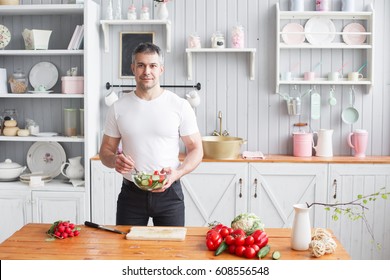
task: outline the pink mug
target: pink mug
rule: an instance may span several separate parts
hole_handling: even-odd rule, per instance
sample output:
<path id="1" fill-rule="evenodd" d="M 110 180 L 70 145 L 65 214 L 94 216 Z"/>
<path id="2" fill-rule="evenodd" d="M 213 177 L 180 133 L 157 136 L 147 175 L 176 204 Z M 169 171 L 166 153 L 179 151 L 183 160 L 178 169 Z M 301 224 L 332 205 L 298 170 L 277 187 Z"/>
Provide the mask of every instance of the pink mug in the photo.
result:
<path id="1" fill-rule="evenodd" d="M 348 143 L 350 147 L 354 150 L 355 154 L 356 155 L 353 156 L 362 158 L 365 157 L 366 148 L 367 148 L 368 137 L 368 133 L 366 130 L 358 129 L 348 135 Z"/>

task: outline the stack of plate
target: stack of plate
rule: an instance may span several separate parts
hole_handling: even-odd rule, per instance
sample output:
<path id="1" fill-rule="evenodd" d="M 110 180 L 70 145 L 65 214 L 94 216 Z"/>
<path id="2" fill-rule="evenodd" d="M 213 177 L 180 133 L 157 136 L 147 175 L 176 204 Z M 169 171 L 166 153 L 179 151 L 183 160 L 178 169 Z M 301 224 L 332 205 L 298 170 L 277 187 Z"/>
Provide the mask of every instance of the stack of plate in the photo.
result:
<path id="1" fill-rule="evenodd" d="M 28 184 L 30 183 L 30 177 L 33 176 L 41 176 L 41 180 L 46 183 L 51 181 L 53 179 L 50 175 L 46 175 L 41 173 L 36 172 L 38 173 L 31 173 L 20 175 L 19 178 L 21 182 Z"/>

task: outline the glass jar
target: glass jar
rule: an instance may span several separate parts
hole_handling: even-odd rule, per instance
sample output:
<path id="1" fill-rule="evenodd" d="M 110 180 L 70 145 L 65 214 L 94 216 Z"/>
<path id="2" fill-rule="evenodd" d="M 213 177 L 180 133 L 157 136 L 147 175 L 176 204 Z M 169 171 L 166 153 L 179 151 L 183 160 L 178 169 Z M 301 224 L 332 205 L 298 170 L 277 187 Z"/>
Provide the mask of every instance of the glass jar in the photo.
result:
<path id="1" fill-rule="evenodd" d="M 198 34 L 194 33 L 192 34 L 188 37 L 188 48 L 201 48 L 201 44 L 200 37 Z"/>
<path id="2" fill-rule="evenodd" d="M 241 25 L 236 25 L 238 26 L 234 26 L 231 33 L 231 47 L 234 48 L 244 48 L 244 27 Z"/>
<path id="3" fill-rule="evenodd" d="M 143 20 L 148 20 L 150 19 L 149 8 L 145 5 L 141 8 L 140 19 Z"/>
<path id="4" fill-rule="evenodd" d="M 225 48 L 225 40 L 224 36 L 221 31 L 216 31 L 211 38 L 211 47 L 214 48 Z"/>
<path id="5" fill-rule="evenodd" d="M 17 126 L 17 113 L 16 109 L 4 109 L 0 117 L 0 125 L 1 123 L 0 130 L 1 134 L 3 134 L 4 126 L 4 122 L 8 120 L 15 120 Z"/>
<path id="6" fill-rule="evenodd" d="M 316 11 L 329 11 L 330 9 L 330 1 L 328 0 L 316 0 Z"/>
<path id="7" fill-rule="evenodd" d="M 23 72 L 19 69 L 17 69 L 11 76 L 9 80 L 10 85 L 12 94 L 13 93 L 24 93 L 27 91 L 28 85 L 28 80 L 24 72 Z"/>
<path id="8" fill-rule="evenodd" d="M 127 16 L 128 20 L 136 20 L 137 18 L 136 12 L 136 8 L 135 8 L 134 4 L 133 4 L 129 6 Z"/>

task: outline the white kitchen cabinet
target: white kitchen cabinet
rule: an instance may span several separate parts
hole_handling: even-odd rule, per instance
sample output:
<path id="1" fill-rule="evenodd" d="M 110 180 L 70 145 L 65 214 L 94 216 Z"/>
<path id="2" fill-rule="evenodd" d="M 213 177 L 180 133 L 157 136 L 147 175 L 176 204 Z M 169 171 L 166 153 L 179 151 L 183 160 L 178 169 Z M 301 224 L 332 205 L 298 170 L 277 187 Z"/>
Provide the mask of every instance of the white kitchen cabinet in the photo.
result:
<path id="1" fill-rule="evenodd" d="M 375 202 L 370 202 L 366 205 L 369 209 L 366 211 L 367 223 L 371 228 L 376 242 L 380 243 L 382 248 L 378 250 L 371 237 L 363 220 L 361 219 L 353 221 L 344 215 L 339 216 L 339 220 L 335 221 L 331 218 L 332 212 L 328 212 L 328 224 L 342 244 L 352 257 L 352 259 L 390 259 L 390 208 L 389 199 L 378 198 Z M 348 202 L 356 199 L 359 194 L 366 195 L 374 193 L 383 187 L 387 187 L 387 191 L 389 191 L 390 179 L 390 165 L 386 164 L 364 164 L 352 165 L 330 164 L 329 187 L 331 188 L 328 195 L 328 202 Z M 322 206 L 314 206 L 320 209 Z"/>
<path id="2" fill-rule="evenodd" d="M 89 159 L 98 153 L 98 140 L 100 133 L 100 125 L 97 117 L 100 107 L 100 101 L 95 94 L 100 91 L 99 81 L 100 73 L 99 47 L 100 33 L 99 27 L 100 11 L 99 4 L 93 1 L 85 1 L 85 4 L 66 4 L 0 5 L 0 15 L 1 23 L 10 29 L 12 37 L 10 43 L 4 50 L 0 50 L 0 63 L 2 68 L 6 68 L 9 77 L 18 67 L 29 77 L 29 70 L 39 62 L 47 61 L 53 63 L 58 71 L 58 80 L 53 88 L 54 92 L 49 94 L 26 93 L 22 94 L 4 93 L 0 94 L 0 113 L 5 109 L 14 108 L 18 111 L 18 121 L 22 128 L 27 118 L 37 121 L 40 127 L 40 132 L 59 132 L 60 136 L 50 137 L 18 137 L 0 136 L 0 162 L 9 157 L 13 161 L 25 166 L 27 161 L 27 153 L 33 142 L 45 142 L 52 141 L 59 142 L 66 152 L 66 159 L 82 155 L 85 171 L 85 188 L 68 188 L 69 184 L 65 184 L 63 180 L 54 180 L 45 185 L 57 189 L 55 204 L 63 208 L 73 209 L 73 202 L 68 198 L 73 196 L 84 200 L 77 203 L 77 207 L 83 207 L 78 215 L 74 213 L 68 216 L 76 216 L 89 219 L 90 207 L 90 172 Z M 61 136 L 63 129 L 63 108 L 84 108 L 84 136 L 72 137 Z M 21 33 L 24 28 L 47 29 L 52 31 L 48 50 L 25 50 Z M 84 94 L 61 94 L 61 77 L 66 75 L 66 71 L 74 66 L 78 66 L 78 76 L 84 76 Z M 51 190 L 42 189 L 39 197 L 43 199 L 37 205 L 34 221 L 53 222 L 50 215 L 56 216 L 60 214 L 47 206 L 53 199 L 47 200 L 43 197 L 52 195 Z M 70 39 L 77 24 L 84 24 L 84 50 L 67 50 Z M 18 186 L 19 182 L 0 182 L 0 191 L 6 191 L 9 185 Z M 1 211 L 0 220 L 6 215 L 7 211 Z M 63 188 L 67 192 L 59 192 Z M 62 194 L 65 200 L 60 200 Z M 48 208 L 50 208 L 50 213 L 46 213 Z M 32 220 L 26 218 L 23 222 Z"/>
<path id="3" fill-rule="evenodd" d="M 246 212 L 247 206 L 247 189 L 246 187 L 248 175 L 248 167 L 247 163 L 232 163 L 210 162 L 202 162 L 194 171 L 183 177 L 181 181 L 185 198 L 186 215 L 185 220 L 187 226 L 207 226 L 210 222 L 217 221 L 229 225 L 236 215 Z"/>
<path id="4" fill-rule="evenodd" d="M 248 212 L 256 213 L 264 223 L 266 227 L 279 228 L 291 227 L 294 216 L 294 210 L 292 206 L 299 203 L 310 203 L 316 201 L 326 201 L 327 191 L 327 164 L 303 164 L 281 163 L 249 163 L 249 170 L 250 178 L 248 186 L 249 202 Z M 325 212 L 314 208 L 310 210 L 311 224 L 314 227 L 324 227 L 326 222 L 325 216 Z"/>
<path id="5" fill-rule="evenodd" d="M 3 241 L 24 225 L 31 222 L 38 223 L 52 223 L 58 220 L 68 220 L 77 224 L 83 224 L 86 217 L 85 208 L 86 203 L 85 194 L 82 188 L 77 188 L 73 191 L 73 187 L 65 188 L 63 187 L 59 189 L 45 187 L 32 189 L 20 183 L 11 187 L 0 189 L 0 229 L 0 242 Z"/>
<path id="6" fill-rule="evenodd" d="M 331 11 L 327 12 L 309 11 L 300 12 L 292 11 L 281 11 L 276 3 L 276 93 L 280 93 L 280 85 L 366 85 L 370 92 L 374 81 L 374 12 L 372 6 L 370 11 L 359 11 L 353 12 Z M 315 65 L 305 65 L 308 61 L 291 62 L 296 58 L 301 56 L 306 57 L 313 54 L 316 50 L 321 50 L 320 61 L 325 68 L 326 60 L 332 56 L 340 58 L 340 61 L 335 61 L 336 66 L 332 70 L 329 65 L 328 73 L 341 69 L 343 65 L 349 64 L 347 68 L 354 67 L 356 72 L 366 61 L 367 67 L 361 72 L 365 74 L 363 79 L 356 81 L 349 81 L 345 78 L 342 78 L 337 81 L 329 81 L 326 76 L 327 72 L 318 77 L 313 80 L 304 80 L 301 78 L 304 72 L 312 70 Z M 306 41 L 299 43 L 295 38 L 301 34 L 313 36 L 314 35 L 324 35 L 335 36 L 331 43 L 311 44 Z M 306 22 L 311 19 L 318 19 L 318 25 L 313 27 L 309 32 L 299 31 L 296 27 L 294 31 L 282 31 L 287 24 L 295 23 L 305 27 Z M 347 44 L 343 41 L 343 35 L 350 36 L 355 41 L 357 36 L 366 36 L 365 43 Z M 296 76 L 291 80 L 281 80 L 280 76 L 282 72 L 293 71 L 297 71 L 297 66 L 302 69 L 302 73 L 292 73 Z M 347 33 L 343 32 L 344 27 L 351 23 L 357 23 L 364 26 L 366 32 L 362 32 L 351 27 L 352 32 Z M 291 67 L 282 68 L 280 63 L 289 61 L 292 63 Z M 288 43 L 284 42 L 283 36 L 287 37 Z M 322 31 L 326 29 L 330 30 L 334 27 L 335 31 Z M 314 61 L 311 63 L 315 64 L 318 62 Z M 316 73 L 320 70 L 316 68 Z M 332 25 L 328 24 L 330 20 Z M 310 61 L 314 59 L 313 56 Z"/>

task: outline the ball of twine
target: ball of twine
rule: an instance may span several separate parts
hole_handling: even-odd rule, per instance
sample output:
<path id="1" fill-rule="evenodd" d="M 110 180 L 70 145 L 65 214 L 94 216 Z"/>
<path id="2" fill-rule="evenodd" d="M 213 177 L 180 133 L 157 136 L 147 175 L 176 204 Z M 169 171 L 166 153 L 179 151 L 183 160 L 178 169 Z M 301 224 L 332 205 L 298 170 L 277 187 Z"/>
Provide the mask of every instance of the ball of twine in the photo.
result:
<path id="1" fill-rule="evenodd" d="M 324 229 L 320 228 L 316 228 L 318 229 L 315 229 L 312 237 L 312 241 L 310 242 L 309 247 L 311 248 L 311 252 L 312 256 L 314 256 L 318 258 L 326 254 L 330 254 L 334 252 L 337 246 L 337 245 L 333 238 L 332 238 L 330 233 Z"/>

